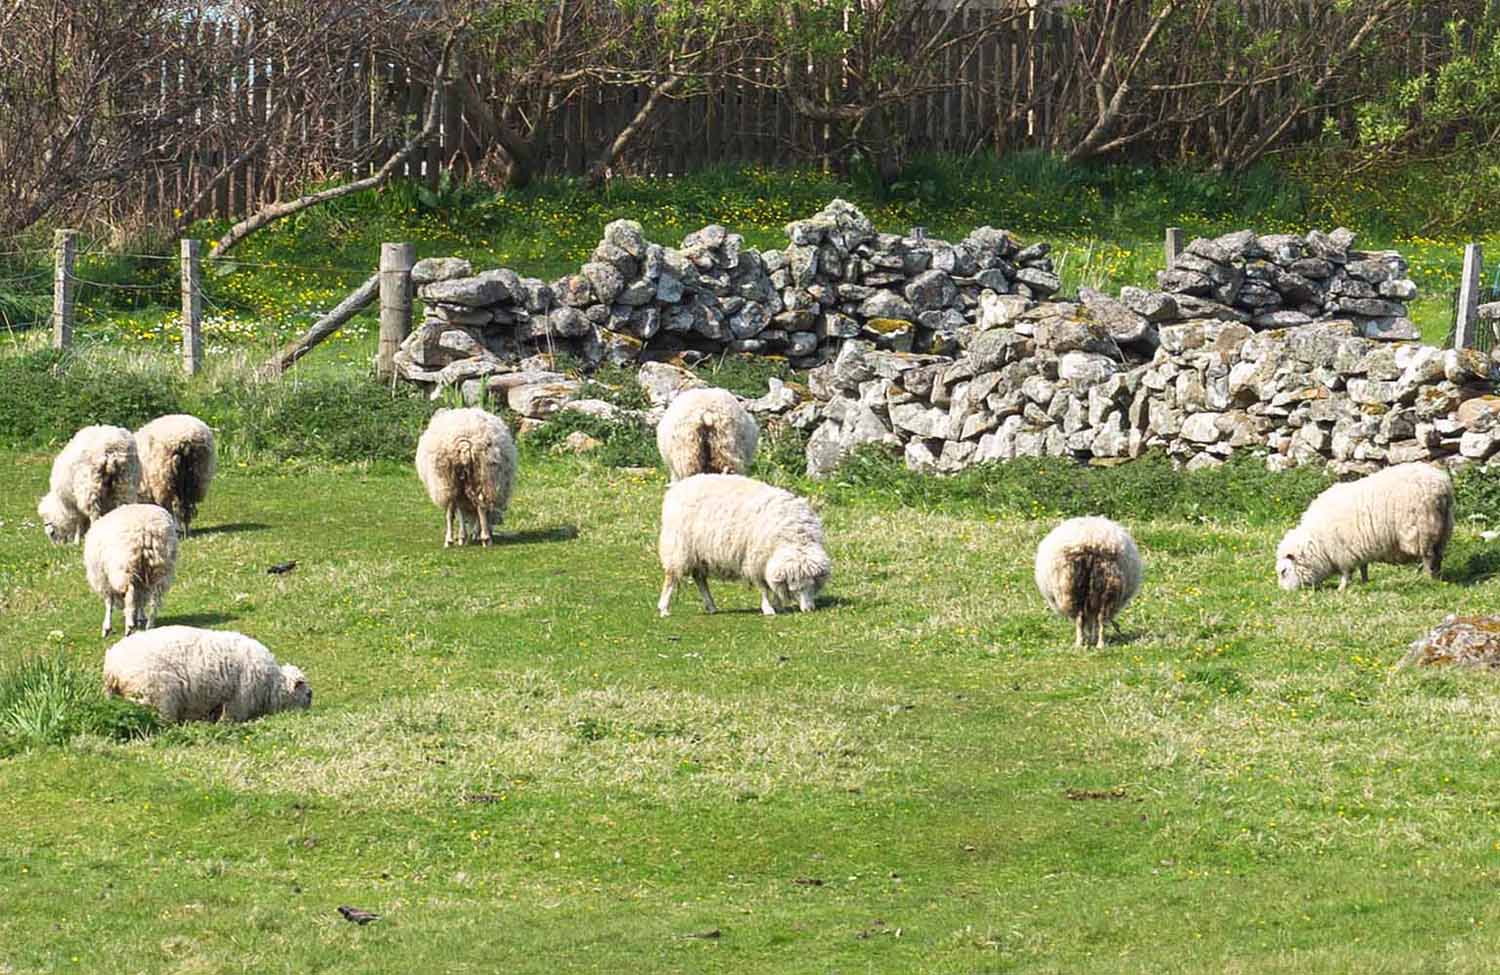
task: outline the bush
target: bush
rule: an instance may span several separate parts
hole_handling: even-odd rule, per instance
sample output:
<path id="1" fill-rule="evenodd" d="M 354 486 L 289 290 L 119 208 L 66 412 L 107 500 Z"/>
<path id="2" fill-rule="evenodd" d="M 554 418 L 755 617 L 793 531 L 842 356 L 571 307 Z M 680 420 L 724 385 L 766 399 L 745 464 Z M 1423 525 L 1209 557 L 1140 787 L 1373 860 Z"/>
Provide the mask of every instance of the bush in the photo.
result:
<path id="1" fill-rule="evenodd" d="M 641 421 L 628 419 L 610 420 L 567 409 L 557 414 L 540 427 L 520 440 L 521 450 L 536 455 L 546 455 L 573 433 L 580 431 L 600 441 L 602 445 L 588 454 L 590 459 L 609 467 L 659 467 L 660 461 L 654 438 L 654 430 Z"/>
<path id="2" fill-rule="evenodd" d="M 149 736 L 161 726 L 155 712 L 131 702 L 103 695 L 98 672 L 75 665 L 62 655 L 26 657 L 0 671 L 0 757 L 41 746 L 64 744 L 80 734 L 96 734 L 116 740 L 127 740 Z"/>

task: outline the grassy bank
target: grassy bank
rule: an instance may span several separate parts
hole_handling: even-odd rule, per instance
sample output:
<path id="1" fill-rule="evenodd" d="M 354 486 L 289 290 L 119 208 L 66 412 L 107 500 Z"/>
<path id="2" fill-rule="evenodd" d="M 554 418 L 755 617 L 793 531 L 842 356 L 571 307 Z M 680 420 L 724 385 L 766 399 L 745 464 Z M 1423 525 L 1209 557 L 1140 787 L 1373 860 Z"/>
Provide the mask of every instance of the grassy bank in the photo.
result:
<path id="1" fill-rule="evenodd" d="M 14 743 L 0 765 L 0 971 L 101 970 L 129 957 L 132 970 L 591 971 L 1482 971 L 1500 946 L 1500 915 L 1491 893 L 1498 828 L 1483 795 L 1495 776 L 1500 690 L 1486 675 L 1392 673 L 1406 642 L 1450 611 L 1496 611 L 1493 555 L 1464 521 L 1439 583 L 1387 566 L 1351 592 L 1282 593 L 1273 586 L 1271 551 L 1298 499 L 1287 495 L 1237 517 L 1156 508 L 1130 521 L 1148 562 L 1148 586 L 1122 619 L 1124 635 L 1101 653 L 1073 650 L 1070 625 L 1048 616 L 1031 586 L 1029 556 L 1052 519 L 923 501 L 865 470 L 820 498 L 837 572 L 816 614 L 761 618 L 753 592 L 717 583 L 721 614 L 704 617 L 688 594 L 660 621 L 653 540 L 663 476 L 529 454 L 498 546 L 443 551 L 440 519 L 405 464 L 321 468 L 227 467 L 203 511 L 160 620 L 248 631 L 309 672 L 315 707 L 237 727 L 75 727 L 67 744 Z M 76 548 L 51 548 L 29 510 L 46 479 L 47 455 L 4 451 L 0 471 L 0 704 L 19 660 L 41 657 L 89 680 L 105 648 Z M 334 913 L 344 903 L 384 915 L 362 929 Z M 264 567 L 291 558 L 297 570 L 269 576 Z M 1123 499 L 1142 486 L 1123 482 L 1105 493 Z"/>
<path id="2" fill-rule="evenodd" d="M 374 270 L 381 241 L 412 240 L 419 256 L 462 256 L 482 268 L 505 266 L 550 280 L 585 261 L 611 219 L 636 218 L 651 239 L 670 245 L 707 223 L 721 223 L 761 248 L 785 246 L 784 223 L 811 215 L 836 196 L 856 201 L 883 231 L 902 232 L 921 225 L 933 236 L 958 239 L 982 223 L 1008 228 L 1026 241 L 1051 240 L 1066 294 L 1082 284 L 1112 292 L 1125 285 L 1151 285 L 1162 264 L 1163 230 L 1170 225 L 1210 236 L 1249 226 L 1264 233 L 1350 226 L 1365 248 L 1396 247 L 1406 255 L 1421 293 L 1411 310 L 1427 341 L 1438 342 L 1447 334 L 1465 239 L 1490 240 L 1490 229 L 1432 216 L 1422 173 L 1363 171 L 1343 179 L 1334 160 L 1305 160 L 1281 169 L 1262 168 L 1234 178 L 1192 171 L 1128 166 L 1070 166 L 1043 154 L 1027 153 L 1014 156 L 918 159 L 892 187 L 879 188 L 857 176 L 844 180 L 813 170 L 713 169 L 670 180 L 619 180 L 598 194 L 566 181 L 544 181 L 523 191 L 497 192 L 481 186 L 448 187 L 434 196 L 405 183 L 327 203 L 266 229 L 223 261 L 209 262 L 205 280 L 206 337 L 210 357 L 240 350 L 261 357 L 305 328 Z M 141 241 L 127 249 L 147 257 L 126 257 L 99 242 L 89 245 L 80 261 L 80 340 L 170 353 L 178 339 L 176 241 Z M 33 249 L 30 258 L 0 258 L 0 322 L 45 320 L 50 279 L 46 256 Z M 315 357 L 357 367 L 367 366 L 373 345 L 374 316 L 361 316 Z M 207 221 L 190 232 L 211 239 L 225 228 Z"/>

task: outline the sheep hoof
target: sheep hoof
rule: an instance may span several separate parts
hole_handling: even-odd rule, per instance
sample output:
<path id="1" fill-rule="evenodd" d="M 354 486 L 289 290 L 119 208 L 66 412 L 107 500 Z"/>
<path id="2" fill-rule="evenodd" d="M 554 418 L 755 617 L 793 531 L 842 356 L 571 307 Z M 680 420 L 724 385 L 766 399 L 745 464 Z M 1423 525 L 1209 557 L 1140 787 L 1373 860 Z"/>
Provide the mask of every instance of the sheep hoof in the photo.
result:
<path id="1" fill-rule="evenodd" d="M 665 618 L 669 617 L 670 613 L 669 609 L 665 607 L 659 607 L 659 615 L 661 618 Z"/>

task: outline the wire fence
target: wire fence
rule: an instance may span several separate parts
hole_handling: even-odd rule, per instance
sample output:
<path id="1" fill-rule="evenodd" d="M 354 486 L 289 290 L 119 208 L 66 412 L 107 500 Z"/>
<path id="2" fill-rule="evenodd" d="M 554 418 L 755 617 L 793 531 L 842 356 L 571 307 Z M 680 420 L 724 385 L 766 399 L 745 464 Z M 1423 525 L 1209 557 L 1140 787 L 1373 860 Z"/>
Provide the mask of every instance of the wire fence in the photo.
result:
<path id="1" fill-rule="evenodd" d="M 98 242 L 91 242 L 75 254 L 71 270 L 62 270 L 55 248 L 8 247 L 0 250 L 0 334 L 14 340 L 54 326 L 54 290 L 61 283 L 72 288 L 73 304 L 72 331 L 79 340 L 174 348 L 183 329 L 183 287 L 203 311 L 200 327 L 206 324 L 218 343 L 262 345 L 279 343 L 304 321 L 318 318 L 374 272 L 376 260 L 365 266 L 246 259 L 234 256 L 199 257 L 199 273 L 185 282 L 181 254 L 107 250 Z M 277 279 L 282 275 L 296 276 L 302 304 L 280 299 L 292 292 Z M 278 296 L 272 300 L 257 291 Z"/>

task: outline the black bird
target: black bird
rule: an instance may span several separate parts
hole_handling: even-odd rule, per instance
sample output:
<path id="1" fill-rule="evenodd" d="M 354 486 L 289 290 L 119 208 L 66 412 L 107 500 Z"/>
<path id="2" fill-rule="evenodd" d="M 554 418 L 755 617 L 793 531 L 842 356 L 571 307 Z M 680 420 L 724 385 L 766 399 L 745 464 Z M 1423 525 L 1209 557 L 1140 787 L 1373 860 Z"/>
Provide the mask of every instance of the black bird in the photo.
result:
<path id="1" fill-rule="evenodd" d="M 296 568 L 298 564 L 297 560 L 293 560 L 274 564 L 267 569 L 267 574 L 284 574 L 289 572 Z"/>
<path id="2" fill-rule="evenodd" d="M 337 908 L 338 912 L 347 920 L 362 926 L 376 920 L 380 919 L 380 915 L 345 905 Z"/>

